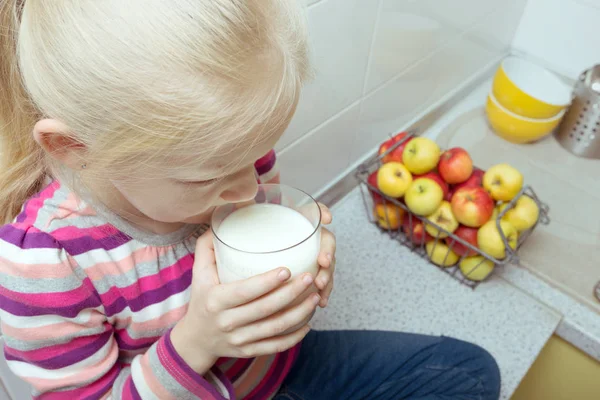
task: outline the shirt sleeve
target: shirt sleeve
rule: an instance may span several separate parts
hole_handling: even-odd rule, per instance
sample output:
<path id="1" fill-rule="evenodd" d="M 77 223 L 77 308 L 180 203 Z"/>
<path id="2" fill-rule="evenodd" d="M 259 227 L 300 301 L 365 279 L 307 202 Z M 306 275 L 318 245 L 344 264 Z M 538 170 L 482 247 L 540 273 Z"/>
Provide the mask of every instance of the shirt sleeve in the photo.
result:
<path id="1" fill-rule="evenodd" d="M 255 163 L 255 167 L 259 178 L 259 182 L 263 184 L 276 184 L 280 183 L 280 172 L 278 167 L 276 154 L 274 150 L 272 150 L 264 156 Z"/>
<path id="2" fill-rule="evenodd" d="M 32 385 L 34 398 L 51 400 L 74 399 L 233 399 L 233 387 L 216 367 L 203 377 L 191 369 L 176 352 L 171 342 L 169 331 L 144 353 L 136 356 L 129 366 L 119 361 L 119 346 L 114 334 L 114 326 L 107 320 L 101 300 L 90 279 L 53 237 L 34 228 L 13 224 L 0 228 L 0 322 L 5 341 L 4 353 L 9 367 L 17 376 Z"/>

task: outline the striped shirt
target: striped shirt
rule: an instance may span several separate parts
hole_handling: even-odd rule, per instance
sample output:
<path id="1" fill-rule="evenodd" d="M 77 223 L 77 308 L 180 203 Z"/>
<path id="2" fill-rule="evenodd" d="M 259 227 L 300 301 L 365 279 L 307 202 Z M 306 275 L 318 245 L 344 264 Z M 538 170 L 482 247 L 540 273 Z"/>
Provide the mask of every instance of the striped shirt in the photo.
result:
<path id="1" fill-rule="evenodd" d="M 11 371 L 32 385 L 35 399 L 232 399 L 236 398 L 267 399 L 276 393 L 297 356 L 298 346 L 284 353 L 252 359 L 220 359 L 204 377 L 191 369 L 175 350 L 170 340 L 171 329 L 185 314 L 189 300 L 195 242 L 202 229 L 196 225 L 188 225 L 165 240 L 142 240 L 127 233 L 97 208 L 92 208 L 56 180 L 27 202 L 14 223 L 0 228 L 0 321 L 5 340 L 5 356 Z M 275 154 L 271 152 L 256 163 L 259 180 L 266 183 L 278 182 Z"/>

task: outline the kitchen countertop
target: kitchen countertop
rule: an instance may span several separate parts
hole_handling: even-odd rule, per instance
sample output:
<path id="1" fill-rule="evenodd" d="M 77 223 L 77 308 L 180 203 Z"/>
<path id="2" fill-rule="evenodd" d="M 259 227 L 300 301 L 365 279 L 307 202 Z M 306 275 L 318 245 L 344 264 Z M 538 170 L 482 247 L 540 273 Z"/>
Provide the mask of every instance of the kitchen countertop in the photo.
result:
<path id="1" fill-rule="evenodd" d="M 355 189 L 333 208 L 335 220 L 332 228 L 338 239 L 338 265 L 334 295 L 327 309 L 320 312 L 314 318 L 314 327 L 318 329 L 379 329 L 452 336 L 478 344 L 487 349 L 496 357 L 502 373 L 502 399 L 509 398 L 551 335 L 555 333 L 596 359 L 600 360 L 600 315 L 527 270 L 516 266 L 507 266 L 497 271 L 496 275 L 474 290 L 467 288 L 391 239 L 368 221 L 359 189 Z M 461 115 L 483 105 L 492 81 L 486 81 L 455 105 L 427 130 L 425 136 L 436 139 L 443 130 Z"/>
<path id="2" fill-rule="evenodd" d="M 557 329 L 556 334 L 597 360 L 600 361 L 600 315 L 591 309 L 524 268 L 509 265 L 502 269 L 498 270 L 498 275 L 515 286 L 557 312 L 563 316 Z M 425 136 L 429 137 L 435 140 L 445 128 L 463 114 L 475 108 L 482 106 L 491 87 L 491 79 L 480 85 L 461 101 L 454 106 L 427 131 Z M 552 220 L 552 210 L 550 210 L 550 217 Z"/>
<path id="3" fill-rule="evenodd" d="M 464 286 L 399 244 L 368 221 L 360 191 L 355 189 L 333 208 L 334 220 L 332 227 L 338 241 L 336 281 L 334 294 L 328 307 L 315 316 L 313 323 L 314 329 L 377 329 L 450 336 L 475 343 L 487 349 L 497 359 L 502 375 L 502 399 L 509 399 L 549 338 L 555 331 L 561 319 L 560 314 L 529 296 L 500 277 L 493 277 L 474 290 Z"/>

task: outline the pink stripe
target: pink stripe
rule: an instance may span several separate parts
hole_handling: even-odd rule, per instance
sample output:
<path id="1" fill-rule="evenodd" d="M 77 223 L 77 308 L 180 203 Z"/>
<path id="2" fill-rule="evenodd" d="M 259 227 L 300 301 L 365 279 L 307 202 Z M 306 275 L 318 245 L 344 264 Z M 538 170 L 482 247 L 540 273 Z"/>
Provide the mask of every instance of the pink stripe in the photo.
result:
<path id="1" fill-rule="evenodd" d="M 72 336 L 82 331 L 99 325 L 105 322 L 106 318 L 104 315 L 94 310 L 88 322 L 82 323 L 67 322 L 48 325 L 41 328 L 40 327 L 30 328 L 20 328 L 9 325 L 5 322 L 1 322 L 2 332 L 6 335 L 19 338 L 19 340 L 26 341 L 31 341 L 48 340 Z"/>
<path id="2" fill-rule="evenodd" d="M 72 290 L 66 292 L 44 293 L 25 293 L 12 291 L 0 286 L 0 294 L 7 298 L 29 306 L 36 307 L 46 308 L 50 310 L 53 307 L 68 307 L 82 302 L 91 296 L 89 289 L 85 287 L 85 280 L 84 285 Z"/>
<path id="3" fill-rule="evenodd" d="M 16 263 L 0 256 L 0 273 L 15 277 L 35 279 L 50 278 L 64 278 L 73 275 L 73 270 L 68 260 L 56 263 L 48 264 L 44 263 L 28 264 Z"/>
<path id="4" fill-rule="evenodd" d="M 277 354 L 266 373 L 254 388 L 246 397 L 251 398 L 265 389 L 272 375 L 276 373 L 280 375 L 277 380 L 273 385 L 273 387 L 280 387 L 287 373 L 291 369 L 292 365 L 296 358 L 299 351 L 299 344 L 294 347 L 286 352 Z M 282 356 L 285 362 L 284 367 L 280 370 L 275 370 L 274 366 L 275 367 Z M 287 372 L 285 374 L 281 372 Z"/>
<path id="5" fill-rule="evenodd" d="M 56 230 L 52 231 L 52 236 L 57 240 L 69 240 L 76 239 L 82 237 L 90 237 L 97 240 L 112 236 L 116 234 L 120 233 L 115 227 L 109 224 L 105 224 L 105 225 L 88 228 L 78 228 L 74 226 L 63 227 Z"/>
<path id="6" fill-rule="evenodd" d="M 150 261 L 153 261 L 167 253 L 169 249 L 168 247 L 155 248 L 156 247 L 143 247 L 126 256 L 122 259 L 117 261 L 111 261 L 103 263 L 99 263 L 85 269 L 87 276 L 93 281 L 99 280 L 106 276 L 118 276 L 126 273 L 135 268 L 137 264 Z"/>
<path id="7" fill-rule="evenodd" d="M 275 155 L 275 154 L 274 150 L 272 150 L 267 153 L 267 154 L 256 161 L 254 165 L 256 169 L 257 169 L 266 164 L 270 162 L 271 160 Z"/>
<path id="8" fill-rule="evenodd" d="M 82 399 L 85 398 L 97 398 L 101 393 L 108 392 L 102 396 L 101 399 L 107 399 L 111 394 L 113 387 L 109 385 L 116 380 L 120 372 L 121 368 L 116 364 L 109 372 L 91 384 L 87 386 L 67 391 L 63 391 L 46 393 L 36 397 L 36 399 L 49 400 Z"/>
<path id="9" fill-rule="evenodd" d="M 173 265 L 162 270 L 157 274 L 145 277 L 138 280 L 134 283 L 124 288 L 111 287 L 109 291 L 100 295 L 103 304 L 108 305 L 112 304 L 122 296 L 127 300 L 131 300 L 136 298 L 145 292 L 160 288 L 170 282 L 178 279 L 193 267 L 193 255 L 189 254 L 180 259 Z"/>
<path id="10" fill-rule="evenodd" d="M 26 218 L 22 222 L 23 224 L 28 225 L 33 225 L 37 219 L 39 211 L 42 207 L 45 201 L 53 197 L 55 193 L 60 187 L 59 183 L 55 181 L 40 192 L 38 197 L 32 199 L 26 203 L 26 208 L 23 210 L 26 214 Z"/>
<path id="11" fill-rule="evenodd" d="M 24 378 L 37 390 L 41 392 L 46 392 L 65 387 L 82 385 L 86 382 L 91 381 L 110 370 L 114 365 L 118 358 L 118 347 L 115 340 L 113 340 L 108 354 L 105 358 L 95 365 L 81 369 L 77 374 L 60 379 L 54 379 L 34 378 L 28 377 Z"/>
<path id="12" fill-rule="evenodd" d="M 106 324 L 104 331 L 94 335 L 75 338 L 69 342 L 42 348 L 36 350 L 22 351 L 17 350 L 8 346 L 5 346 L 5 353 L 34 362 L 48 359 L 73 351 L 97 340 L 98 336 L 112 329 L 110 325 Z"/>
<path id="13" fill-rule="evenodd" d="M 131 325 L 128 328 L 129 331 L 140 332 L 159 330 L 163 329 L 166 330 L 183 318 L 188 308 L 188 303 L 182 306 L 172 310 L 156 318 L 143 322 L 139 322 L 139 323 L 132 321 Z"/>
<path id="14" fill-rule="evenodd" d="M 178 383 L 192 393 L 202 399 L 209 399 L 213 398 L 212 394 L 207 390 L 196 382 L 186 374 L 184 370 L 182 370 L 175 360 L 169 355 L 164 343 L 165 337 L 163 336 L 157 345 L 156 349 L 159 360 L 163 366 Z"/>
<path id="15" fill-rule="evenodd" d="M 160 382 L 154 374 L 152 369 L 156 366 L 151 366 L 149 361 L 149 357 L 146 353 L 144 356 L 140 357 L 140 364 L 144 378 L 145 382 L 153 393 L 161 400 L 174 400 L 178 397 L 173 396 Z"/>

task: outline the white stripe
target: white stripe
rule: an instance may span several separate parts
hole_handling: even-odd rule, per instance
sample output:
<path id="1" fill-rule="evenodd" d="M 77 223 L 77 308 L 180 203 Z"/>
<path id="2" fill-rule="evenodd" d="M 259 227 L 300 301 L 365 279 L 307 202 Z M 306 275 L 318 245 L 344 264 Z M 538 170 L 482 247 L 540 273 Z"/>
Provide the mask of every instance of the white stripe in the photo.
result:
<path id="1" fill-rule="evenodd" d="M 118 262 L 125 258 L 130 257 L 132 253 L 140 249 L 147 247 L 148 246 L 136 240 L 132 240 L 117 247 L 111 250 L 99 249 L 94 249 L 78 255 L 73 256 L 79 266 L 84 269 L 89 268 L 101 263 L 111 263 Z"/>
<path id="2" fill-rule="evenodd" d="M 136 356 L 133 361 L 131 365 L 131 371 L 132 379 L 139 394 L 142 399 L 147 400 L 161 400 L 156 395 L 149 387 L 144 378 L 141 365 L 139 360 L 141 356 Z"/>
<path id="3" fill-rule="evenodd" d="M 75 376 L 82 373 L 82 371 L 98 364 L 107 357 L 113 345 L 113 339 L 107 341 L 103 347 L 91 356 L 83 360 L 63 368 L 51 370 L 42 368 L 35 365 L 19 361 L 9 361 L 7 362 L 9 366 L 15 374 L 25 379 L 32 378 L 49 380 L 56 379 L 63 379 Z"/>
<path id="4" fill-rule="evenodd" d="M 103 313 L 103 308 L 101 307 L 90 309 L 85 309 L 79 312 L 77 316 L 73 318 L 67 318 L 55 315 L 27 316 L 17 316 L 0 309 L 0 320 L 10 326 L 21 329 L 28 328 L 38 328 L 45 327 L 61 323 L 70 322 L 77 324 L 84 324 L 90 321 L 92 313 L 100 312 Z"/>
<path id="5" fill-rule="evenodd" d="M 213 386 L 215 386 L 222 396 L 229 400 L 230 399 L 228 391 L 226 387 L 216 376 L 212 371 L 208 371 L 208 372 L 205 376 L 206 380 L 210 382 Z"/>
<path id="6" fill-rule="evenodd" d="M 136 312 L 132 312 L 128 306 L 118 313 L 108 319 L 110 323 L 114 323 L 114 319 L 125 319 L 131 317 L 133 322 L 140 323 L 152 320 L 170 311 L 180 307 L 188 303 L 190 298 L 190 289 L 171 296 L 161 302 L 150 305 Z"/>
<path id="7" fill-rule="evenodd" d="M 66 255 L 63 250 L 59 249 L 45 248 L 22 249 L 15 245 L 0 239 L 0 255 L 5 259 L 14 264 L 37 265 L 41 263 L 46 264 L 57 264 L 62 262 L 66 259 Z M 61 253 L 64 257 L 60 257 Z"/>

